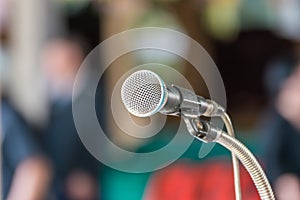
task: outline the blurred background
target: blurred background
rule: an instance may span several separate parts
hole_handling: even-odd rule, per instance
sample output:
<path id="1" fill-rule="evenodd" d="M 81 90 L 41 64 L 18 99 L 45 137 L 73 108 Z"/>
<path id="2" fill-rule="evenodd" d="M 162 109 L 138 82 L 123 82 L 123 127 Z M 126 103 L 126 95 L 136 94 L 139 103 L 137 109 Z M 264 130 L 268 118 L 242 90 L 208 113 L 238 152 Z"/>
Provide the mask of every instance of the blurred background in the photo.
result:
<path id="1" fill-rule="evenodd" d="M 1 117 L 2 199 L 59 199 L 89 200 L 98 199 L 111 200 L 128 199 L 132 200 L 145 199 L 234 199 L 233 177 L 230 154 L 227 150 L 217 145 L 213 149 L 205 158 L 200 159 L 197 155 L 202 142 L 195 141 L 179 160 L 166 168 L 155 172 L 136 174 L 121 172 L 103 165 L 90 155 L 81 142 L 76 131 L 72 114 L 72 91 L 76 73 L 88 53 L 102 41 L 119 32 L 138 27 L 164 27 L 180 31 L 193 38 L 205 48 L 216 63 L 224 81 L 227 95 L 228 111 L 234 123 L 237 137 L 251 149 L 261 162 L 272 184 L 278 199 L 300 200 L 300 156 L 296 154 L 300 149 L 300 0 L 294 0 L 44 0 L 0 0 L 0 13 Z M 161 52 L 144 51 L 121 56 L 108 67 L 98 85 L 96 97 L 96 107 L 99 123 L 107 130 L 109 137 L 115 144 L 134 152 L 145 152 L 160 148 L 172 138 L 172 126 L 162 130 L 164 136 L 159 136 L 147 141 L 138 140 L 125 134 L 117 127 L 109 110 L 112 92 L 116 83 L 122 75 L 134 66 L 153 61 L 171 66 L 186 77 L 197 94 L 209 98 L 208 90 L 202 78 L 190 64 L 181 58 Z M 241 168 L 242 190 L 244 199 L 260 199 L 246 171 Z M 168 118 L 168 122 L 176 127 L 179 119 Z M 101 67 L 101 57 L 94 62 L 93 68 Z M 168 36 L 164 35 L 160 40 L 169 40 Z M 183 50 L 189 53 L 189 48 L 184 45 Z M 137 123 L 144 124 L 143 120 L 135 119 Z M 177 82 L 170 77 L 170 81 Z"/>

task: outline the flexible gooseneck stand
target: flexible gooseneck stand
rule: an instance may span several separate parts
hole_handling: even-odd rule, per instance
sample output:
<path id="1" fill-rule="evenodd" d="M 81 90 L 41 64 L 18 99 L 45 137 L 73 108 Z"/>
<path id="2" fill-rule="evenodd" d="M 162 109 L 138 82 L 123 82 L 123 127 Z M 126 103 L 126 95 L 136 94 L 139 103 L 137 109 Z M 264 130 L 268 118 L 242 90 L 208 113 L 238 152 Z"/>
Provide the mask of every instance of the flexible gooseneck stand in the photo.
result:
<path id="1" fill-rule="evenodd" d="M 234 137 L 233 129 L 229 118 L 227 114 L 222 117 L 228 132 L 231 132 L 231 135 L 216 127 L 211 126 L 211 124 L 205 121 L 201 120 L 197 114 L 193 113 L 193 110 L 189 109 L 182 109 L 181 114 L 183 117 L 189 132 L 192 136 L 206 143 L 211 142 L 216 142 L 220 144 L 226 148 L 231 151 L 234 156 L 233 162 L 233 166 L 235 166 L 235 185 L 236 193 L 236 198 L 239 199 L 241 198 L 238 162 L 234 160 L 236 157 L 239 159 L 250 175 L 258 191 L 259 195 L 262 200 L 275 200 L 275 198 L 272 189 L 264 172 L 260 165 L 248 148 L 236 139 Z"/>
<path id="2" fill-rule="evenodd" d="M 232 153 L 232 162 L 233 166 L 234 182 L 235 194 L 236 200 L 240 200 L 242 199 L 241 190 L 240 177 L 239 162 L 237 158 L 233 152 Z M 220 117 L 221 117 L 225 125 L 228 135 L 234 138 L 235 138 L 235 135 L 232 123 L 227 113 L 223 111 Z"/>
<path id="3" fill-rule="evenodd" d="M 257 189 L 262 200 L 273 200 L 275 199 L 270 185 L 260 165 L 252 154 L 244 145 L 234 138 L 234 130 L 231 121 L 224 108 L 214 101 L 198 96 L 192 91 L 175 85 L 167 86 L 158 75 L 148 70 L 140 70 L 130 75 L 125 81 L 122 86 L 121 93 L 122 101 L 129 112 L 138 117 L 145 117 L 150 116 L 158 112 L 167 115 L 179 116 L 183 117 L 189 132 L 192 136 L 204 142 L 216 142 L 222 145 L 232 152 L 232 156 L 234 173 L 235 195 L 237 200 L 241 200 L 241 193 L 239 169 L 239 163 L 237 159 L 238 158 L 247 170 L 249 173 Z M 212 118 L 213 117 L 219 117 L 224 121 L 227 131 L 225 132 L 219 128 L 213 126 L 206 122 L 201 120 L 201 116 Z M 145 98 L 145 94 L 149 94 L 149 98 Z"/>

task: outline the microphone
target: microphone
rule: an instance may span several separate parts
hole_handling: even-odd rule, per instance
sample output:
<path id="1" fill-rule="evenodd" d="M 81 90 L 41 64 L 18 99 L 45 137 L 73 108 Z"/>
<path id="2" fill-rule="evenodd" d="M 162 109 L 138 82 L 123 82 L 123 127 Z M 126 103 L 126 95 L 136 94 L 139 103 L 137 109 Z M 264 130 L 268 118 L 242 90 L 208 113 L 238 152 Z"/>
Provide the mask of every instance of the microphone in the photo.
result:
<path id="1" fill-rule="evenodd" d="M 139 117 L 148 117 L 158 112 L 168 115 L 182 116 L 186 124 L 189 133 L 194 137 L 204 142 L 217 142 L 232 152 L 234 175 L 234 180 L 236 196 L 236 199 L 241 199 L 240 183 L 238 158 L 247 170 L 249 173 L 256 187 L 261 199 L 271 200 L 275 199 L 272 189 L 264 172 L 260 165 L 248 148 L 234 138 L 234 132 L 231 121 L 224 108 L 215 102 L 197 95 L 193 92 L 187 89 L 174 85 L 166 85 L 162 79 L 158 75 L 151 71 L 147 70 L 141 70 L 133 73 L 125 80 L 121 88 L 121 98 L 127 110 L 132 114 Z M 226 126 L 228 133 L 224 132 L 222 129 L 212 126 L 210 123 L 200 119 L 200 116 L 213 117 L 217 116 L 222 118 Z"/>
<path id="2" fill-rule="evenodd" d="M 166 85 L 162 79 L 154 72 L 147 70 L 141 70 L 133 73 L 125 80 L 121 88 L 121 98 L 127 110 L 132 114 L 139 117 L 148 117 L 158 112 L 169 115 L 179 116 L 183 114 L 195 117 L 204 116 L 208 117 L 217 116 L 221 116 L 225 112 L 223 107 L 215 102 L 196 95 L 195 93 L 187 89 L 174 85 Z"/>

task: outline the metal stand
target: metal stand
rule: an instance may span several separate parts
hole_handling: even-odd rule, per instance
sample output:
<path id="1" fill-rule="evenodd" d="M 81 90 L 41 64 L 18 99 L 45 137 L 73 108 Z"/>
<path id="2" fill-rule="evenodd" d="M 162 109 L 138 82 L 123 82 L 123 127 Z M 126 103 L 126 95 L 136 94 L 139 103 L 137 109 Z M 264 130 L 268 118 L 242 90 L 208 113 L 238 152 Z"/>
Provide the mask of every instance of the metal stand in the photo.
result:
<path id="1" fill-rule="evenodd" d="M 232 151 L 232 160 L 233 168 L 234 180 L 235 196 L 236 200 L 241 200 L 242 198 L 241 190 L 240 177 L 239 162 L 234 153 Z M 229 117 L 227 113 L 225 112 L 224 111 L 222 116 L 221 114 L 221 117 L 226 127 L 226 128 L 228 135 L 234 138 L 235 138 L 235 134 L 234 131 L 233 126 Z"/>
<path id="2" fill-rule="evenodd" d="M 257 189 L 261 199 L 266 200 L 275 200 L 274 194 L 266 176 L 260 165 L 256 159 L 246 146 L 233 137 L 234 135 L 233 129 L 229 118 L 227 114 L 221 116 L 226 126 L 227 130 L 231 135 L 216 127 L 211 126 L 209 123 L 204 121 L 200 119 L 199 115 L 195 114 L 193 110 L 189 109 L 182 109 L 181 114 L 183 117 L 189 132 L 192 136 L 204 142 L 216 142 L 220 144 L 225 147 L 232 152 L 233 156 L 233 163 L 235 175 L 235 193 L 237 199 L 241 199 L 240 184 L 239 171 L 238 160 L 237 162 L 236 157 L 239 159 L 250 175 Z"/>

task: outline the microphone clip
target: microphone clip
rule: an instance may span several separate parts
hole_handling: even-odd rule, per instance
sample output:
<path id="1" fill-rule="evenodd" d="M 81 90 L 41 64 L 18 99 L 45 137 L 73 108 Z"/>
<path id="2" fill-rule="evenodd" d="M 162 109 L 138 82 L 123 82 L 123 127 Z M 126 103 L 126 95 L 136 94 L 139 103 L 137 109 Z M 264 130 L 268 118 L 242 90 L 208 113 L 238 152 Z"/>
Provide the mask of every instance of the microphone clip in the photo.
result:
<path id="1" fill-rule="evenodd" d="M 211 142 L 215 142 L 222 133 L 223 131 L 220 129 L 211 125 L 210 123 L 206 121 L 201 119 L 198 114 L 198 112 L 188 108 L 182 108 L 181 110 L 181 114 L 185 122 L 188 132 L 194 137 L 203 142 L 207 143 Z"/>

